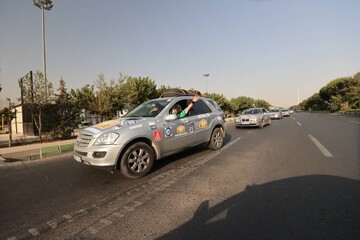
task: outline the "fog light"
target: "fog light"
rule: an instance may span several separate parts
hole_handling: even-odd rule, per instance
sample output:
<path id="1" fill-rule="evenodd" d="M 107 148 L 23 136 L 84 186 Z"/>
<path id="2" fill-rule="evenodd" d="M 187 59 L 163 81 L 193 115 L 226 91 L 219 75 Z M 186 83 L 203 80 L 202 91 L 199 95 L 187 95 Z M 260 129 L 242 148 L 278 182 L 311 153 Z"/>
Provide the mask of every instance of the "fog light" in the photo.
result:
<path id="1" fill-rule="evenodd" d="M 107 152 L 94 152 L 93 155 L 94 158 L 101 158 L 105 157 L 106 153 Z"/>

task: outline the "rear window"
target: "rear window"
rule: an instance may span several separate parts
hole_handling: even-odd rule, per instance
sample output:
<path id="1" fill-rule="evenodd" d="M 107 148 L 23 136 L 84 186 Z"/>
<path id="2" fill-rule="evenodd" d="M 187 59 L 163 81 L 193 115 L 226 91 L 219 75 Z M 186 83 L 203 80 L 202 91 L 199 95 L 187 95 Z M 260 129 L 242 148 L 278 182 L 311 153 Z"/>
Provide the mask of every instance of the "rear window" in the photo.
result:
<path id="1" fill-rule="evenodd" d="M 207 101 L 206 101 L 211 109 L 212 110 L 217 109 L 218 111 L 222 111 L 221 107 L 213 100 L 211 99 L 207 99 Z"/>
<path id="2" fill-rule="evenodd" d="M 211 111 L 208 105 L 206 104 L 201 100 L 201 99 L 197 101 L 196 104 L 195 103 L 190 111 L 192 116 L 193 115 L 198 115 L 207 113 L 211 113 Z"/>

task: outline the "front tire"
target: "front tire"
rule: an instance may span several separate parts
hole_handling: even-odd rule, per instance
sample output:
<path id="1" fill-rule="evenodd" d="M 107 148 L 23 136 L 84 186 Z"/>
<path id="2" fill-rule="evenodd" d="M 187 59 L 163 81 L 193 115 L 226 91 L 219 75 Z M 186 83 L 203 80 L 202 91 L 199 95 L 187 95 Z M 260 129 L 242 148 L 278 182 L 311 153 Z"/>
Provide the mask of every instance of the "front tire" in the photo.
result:
<path id="1" fill-rule="evenodd" d="M 213 150 L 217 150 L 221 148 L 223 146 L 224 140 L 224 136 L 223 129 L 219 127 L 218 127 L 214 129 L 211 135 L 210 141 L 209 144 L 209 148 Z"/>
<path id="2" fill-rule="evenodd" d="M 138 142 L 129 146 L 124 153 L 121 159 L 120 164 L 120 170 L 122 175 L 129 178 L 139 178 L 145 176 L 151 169 L 154 163 L 154 153 L 151 147 L 147 144 L 143 142 Z"/>
<path id="3" fill-rule="evenodd" d="M 263 128 L 264 127 L 264 123 L 263 119 L 262 119 L 259 125 L 259 128 Z"/>

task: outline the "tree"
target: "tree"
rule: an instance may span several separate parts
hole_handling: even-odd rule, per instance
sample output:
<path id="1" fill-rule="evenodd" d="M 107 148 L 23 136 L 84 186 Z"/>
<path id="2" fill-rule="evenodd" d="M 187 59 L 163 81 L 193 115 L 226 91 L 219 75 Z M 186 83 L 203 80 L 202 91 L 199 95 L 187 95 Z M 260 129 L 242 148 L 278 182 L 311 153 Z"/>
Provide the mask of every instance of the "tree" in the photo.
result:
<path id="1" fill-rule="evenodd" d="M 51 134 L 54 139 L 67 139 L 71 137 L 75 128 L 79 125 L 81 121 L 80 114 L 80 109 L 78 108 L 68 92 L 65 86 L 65 81 L 61 78 L 59 82 L 58 94 L 56 94 L 54 107 L 53 116 L 57 117 L 53 121 L 51 130 Z"/>
<path id="2" fill-rule="evenodd" d="M 248 108 L 250 108 L 254 106 L 254 99 L 250 98 L 251 97 L 240 96 L 236 98 L 232 98 L 230 101 L 230 104 L 232 109 L 234 113 L 239 113 L 244 110 Z"/>
<path id="3" fill-rule="evenodd" d="M 258 99 L 254 101 L 254 103 L 256 107 L 270 109 L 268 108 L 272 105 L 266 101 L 261 99 Z"/>
<path id="4" fill-rule="evenodd" d="M 156 89 L 156 85 L 154 81 L 148 78 L 150 77 L 142 78 L 141 77 L 135 78 L 130 76 L 127 80 L 125 87 L 126 87 L 127 95 L 127 103 L 129 104 L 129 108 L 131 109 L 148 100 L 156 98 L 158 93 Z"/>
<path id="5" fill-rule="evenodd" d="M 321 98 L 319 93 L 316 93 L 314 94 L 306 100 L 305 100 L 301 103 L 300 104 L 301 108 L 305 110 L 312 110 L 316 111 L 323 110 L 328 110 L 327 103 Z"/>
<path id="6" fill-rule="evenodd" d="M 354 86 L 349 89 L 350 90 L 346 93 L 346 97 L 348 100 L 349 104 L 352 109 L 360 109 L 360 86 Z M 359 81 L 360 83 L 360 80 Z"/>
<path id="7" fill-rule="evenodd" d="M 30 81 L 24 81 L 22 86 L 20 86 L 22 90 L 23 94 L 23 103 L 29 105 L 33 111 L 33 118 L 35 125 L 38 130 L 40 143 L 42 140 L 42 122 L 43 110 L 48 104 L 52 102 L 53 96 L 53 88 L 50 82 L 46 85 L 42 72 L 38 70 L 34 75 L 34 81 L 32 87 Z"/>
<path id="8" fill-rule="evenodd" d="M 114 85 L 111 92 L 112 96 L 111 96 L 113 104 L 112 105 L 111 113 L 114 115 L 118 116 L 120 112 L 121 114 L 125 113 L 122 111 L 126 110 L 127 106 L 127 101 L 126 94 L 127 96 L 126 90 L 126 86 L 125 88 L 126 82 L 128 77 L 123 75 L 120 72 L 116 83 Z"/>
<path id="9" fill-rule="evenodd" d="M 105 80 L 104 73 L 103 75 L 102 73 L 98 75 L 98 78 L 95 84 L 96 88 L 97 88 L 96 97 L 96 102 L 94 108 L 96 112 L 96 113 L 100 115 L 100 121 L 102 122 L 107 118 L 112 117 L 113 101 L 112 96 L 114 95 L 113 93 L 114 85 L 114 81 L 110 81 L 110 83 L 108 86 Z"/>
<path id="10" fill-rule="evenodd" d="M 95 113 L 95 107 L 93 107 L 93 104 L 95 104 L 96 100 L 94 85 L 87 85 L 79 89 L 75 89 L 77 90 L 71 89 L 70 94 L 71 96 L 74 100 L 74 102 L 78 108 L 87 110 L 93 113 Z"/>

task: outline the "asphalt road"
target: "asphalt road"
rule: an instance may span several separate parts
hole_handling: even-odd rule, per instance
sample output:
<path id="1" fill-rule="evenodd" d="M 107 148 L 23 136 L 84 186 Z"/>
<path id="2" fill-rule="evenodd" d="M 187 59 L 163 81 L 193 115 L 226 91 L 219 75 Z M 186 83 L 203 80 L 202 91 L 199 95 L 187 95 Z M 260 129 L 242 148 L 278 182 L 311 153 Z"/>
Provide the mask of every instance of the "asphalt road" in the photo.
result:
<path id="1" fill-rule="evenodd" d="M 202 146 L 157 162 L 152 173 L 142 179 L 130 180 L 123 177 L 117 172 L 113 173 L 89 167 L 75 162 L 70 154 L 55 158 L 30 162 L 14 163 L 0 169 L 0 239 L 19 239 L 36 237 L 36 239 L 360 239 L 360 118 L 325 114 L 298 113 L 281 120 L 273 120 L 271 125 L 263 128 L 236 129 L 233 123 L 227 123 L 228 133 L 225 146 L 220 151 L 212 151 Z"/>

